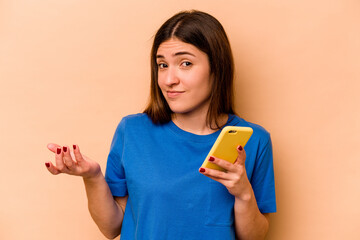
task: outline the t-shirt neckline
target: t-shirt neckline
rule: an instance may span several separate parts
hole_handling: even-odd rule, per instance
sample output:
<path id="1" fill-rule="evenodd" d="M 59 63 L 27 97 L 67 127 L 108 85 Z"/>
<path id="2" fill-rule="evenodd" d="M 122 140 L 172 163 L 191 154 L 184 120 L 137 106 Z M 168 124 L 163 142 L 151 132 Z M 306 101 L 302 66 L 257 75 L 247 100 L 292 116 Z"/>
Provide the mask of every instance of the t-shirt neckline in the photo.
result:
<path id="1" fill-rule="evenodd" d="M 172 121 L 171 120 L 168 124 L 168 125 L 171 131 L 178 136 L 188 141 L 199 142 L 212 142 L 216 140 L 222 129 L 220 129 L 211 134 L 201 135 L 195 134 L 184 130 L 179 127 Z M 230 126 L 236 124 L 236 116 L 233 114 L 228 114 L 228 119 L 224 127 L 226 126 Z"/>

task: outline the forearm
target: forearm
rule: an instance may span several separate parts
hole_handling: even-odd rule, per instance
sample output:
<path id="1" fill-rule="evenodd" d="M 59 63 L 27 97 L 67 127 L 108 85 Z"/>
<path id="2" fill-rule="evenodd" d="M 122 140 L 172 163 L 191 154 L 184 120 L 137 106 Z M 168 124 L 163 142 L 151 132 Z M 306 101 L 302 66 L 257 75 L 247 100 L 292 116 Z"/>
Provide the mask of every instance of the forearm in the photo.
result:
<path id="1" fill-rule="evenodd" d="M 84 182 L 87 196 L 88 200 L 88 207 L 91 215 L 93 219 L 99 228 L 102 233 L 108 238 L 112 239 L 119 235 L 121 230 L 121 226 L 123 218 L 123 212 L 121 208 L 114 199 L 102 173 L 100 172 L 97 176 L 91 179 L 84 178 Z"/>
<path id="2" fill-rule="evenodd" d="M 241 199 L 236 197 L 234 206 L 235 226 L 235 231 L 238 239 L 243 240 L 252 239 L 250 240 L 264 239 L 268 231 L 269 223 L 267 219 L 259 210 L 252 190 L 246 197 Z"/>

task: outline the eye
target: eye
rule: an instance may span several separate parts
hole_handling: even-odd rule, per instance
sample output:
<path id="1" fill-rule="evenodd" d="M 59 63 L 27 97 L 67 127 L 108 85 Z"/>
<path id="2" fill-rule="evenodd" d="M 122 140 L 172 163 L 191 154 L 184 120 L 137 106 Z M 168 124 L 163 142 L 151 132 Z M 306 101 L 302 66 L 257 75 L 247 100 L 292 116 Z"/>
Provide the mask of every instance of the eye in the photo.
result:
<path id="1" fill-rule="evenodd" d="M 183 61 L 181 65 L 185 67 L 191 66 L 193 64 L 191 62 L 187 61 L 184 62 Z"/>
<path id="2" fill-rule="evenodd" d="M 167 67 L 168 66 L 164 63 L 159 63 L 158 66 L 159 69 L 163 69 Z"/>

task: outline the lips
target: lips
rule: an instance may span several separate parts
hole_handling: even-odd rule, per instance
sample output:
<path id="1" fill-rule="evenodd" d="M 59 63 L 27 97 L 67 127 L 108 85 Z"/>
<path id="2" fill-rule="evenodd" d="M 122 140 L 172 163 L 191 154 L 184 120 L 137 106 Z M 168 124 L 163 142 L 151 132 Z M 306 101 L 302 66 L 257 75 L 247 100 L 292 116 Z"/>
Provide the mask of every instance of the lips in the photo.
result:
<path id="1" fill-rule="evenodd" d="M 168 91 L 166 92 L 168 97 L 171 98 L 175 98 L 179 96 L 183 93 L 185 92 L 183 91 Z"/>

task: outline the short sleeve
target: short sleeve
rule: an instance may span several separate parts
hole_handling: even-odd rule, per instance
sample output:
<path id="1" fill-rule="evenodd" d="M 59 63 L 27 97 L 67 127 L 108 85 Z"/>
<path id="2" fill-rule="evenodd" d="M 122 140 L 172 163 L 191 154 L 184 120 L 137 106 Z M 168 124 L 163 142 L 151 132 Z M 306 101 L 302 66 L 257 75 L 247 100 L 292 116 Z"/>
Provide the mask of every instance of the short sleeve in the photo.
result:
<path id="1" fill-rule="evenodd" d="M 105 179 L 108 184 L 110 189 L 113 196 L 120 197 L 126 196 L 128 194 L 125 173 L 122 160 L 122 156 L 124 145 L 124 140 L 125 120 L 123 119 L 118 125 L 112 140 L 109 155 L 108 153 L 107 164 L 105 174 Z"/>
<path id="2" fill-rule="evenodd" d="M 270 137 L 270 135 L 267 141 L 263 148 L 261 148 L 257 156 L 254 171 L 250 181 L 255 195 L 260 212 L 267 213 L 276 212 L 275 182 L 274 177 L 273 159 L 272 144 Z"/>

